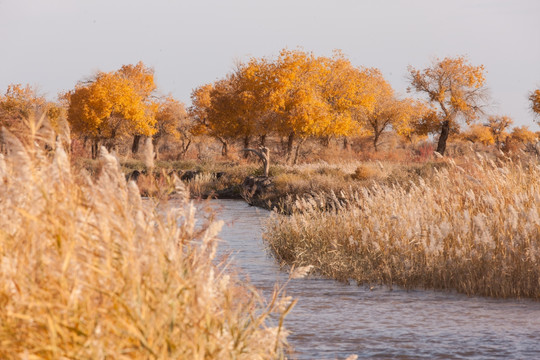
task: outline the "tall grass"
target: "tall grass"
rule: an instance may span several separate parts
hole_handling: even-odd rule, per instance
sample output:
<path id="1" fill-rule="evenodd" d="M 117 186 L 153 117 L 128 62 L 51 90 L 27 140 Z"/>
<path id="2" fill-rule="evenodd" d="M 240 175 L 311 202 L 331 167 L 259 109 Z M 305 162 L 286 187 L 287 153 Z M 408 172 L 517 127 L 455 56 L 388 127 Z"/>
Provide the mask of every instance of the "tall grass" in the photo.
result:
<path id="1" fill-rule="evenodd" d="M 185 197 L 186 192 L 179 181 L 177 191 L 184 200 L 181 207 L 170 211 L 164 215 L 142 201 L 135 183 L 126 184 L 115 157 L 102 150 L 101 173 L 95 181 L 83 173 L 72 172 L 67 155 L 60 146 L 46 154 L 36 145 L 26 146 L 4 131 L 4 138 L 9 144 L 8 155 L 0 155 L 0 313 L 0 359 L 270 359 L 283 357 L 287 334 L 282 327 L 283 315 L 293 306 L 277 293 L 269 303 L 263 303 L 255 289 L 240 281 L 216 260 L 217 235 L 222 223 L 208 220 L 201 225 L 195 225 L 195 208 Z"/>
<path id="2" fill-rule="evenodd" d="M 323 275 L 345 281 L 354 280 L 361 283 L 397 285 L 409 288 L 453 289 L 463 293 L 499 297 L 522 297 L 540 299 L 540 167 L 535 159 L 515 163 L 508 159 L 494 161 L 480 155 L 476 159 L 467 161 L 459 166 L 450 161 L 446 167 L 434 170 L 434 176 L 408 183 L 384 185 L 375 183 L 367 189 L 329 196 L 325 194 L 309 196 L 297 202 L 293 216 L 274 215 L 266 226 L 265 237 L 278 260 L 299 266 L 313 265 L 314 269 Z"/>

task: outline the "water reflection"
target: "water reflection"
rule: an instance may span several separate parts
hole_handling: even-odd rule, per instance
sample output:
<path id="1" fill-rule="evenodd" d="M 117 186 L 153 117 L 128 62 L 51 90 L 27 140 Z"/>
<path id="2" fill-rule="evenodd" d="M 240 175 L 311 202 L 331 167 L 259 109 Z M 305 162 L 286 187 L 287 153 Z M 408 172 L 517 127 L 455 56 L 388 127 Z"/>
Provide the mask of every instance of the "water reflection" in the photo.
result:
<path id="1" fill-rule="evenodd" d="M 540 358 L 540 303 L 529 301 L 497 300 L 482 298 L 470 298 L 466 296 L 441 292 L 392 290 L 383 287 L 374 289 L 345 285 L 326 279 L 310 278 L 290 280 L 286 292 L 300 301 L 286 319 L 285 327 L 292 332 L 288 340 L 297 352 L 293 355 L 299 359 L 343 359 L 352 354 L 356 354 L 361 358 L 437 359 L 482 359 L 489 358 L 512 359 L 531 359 Z M 261 223 L 269 216 L 269 212 L 249 206 L 243 202 L 231 200 L 214 200 L 210 205 L 219 211 L 218 217 L 227 223 L 221 234 L 223 241 L 220 252 L 233 252 L 233 262 L 258 288 L 268 292 L 272 290 L 276 282 L 283 283 L 289 278 L 266 253 L 261 237 Z"/>

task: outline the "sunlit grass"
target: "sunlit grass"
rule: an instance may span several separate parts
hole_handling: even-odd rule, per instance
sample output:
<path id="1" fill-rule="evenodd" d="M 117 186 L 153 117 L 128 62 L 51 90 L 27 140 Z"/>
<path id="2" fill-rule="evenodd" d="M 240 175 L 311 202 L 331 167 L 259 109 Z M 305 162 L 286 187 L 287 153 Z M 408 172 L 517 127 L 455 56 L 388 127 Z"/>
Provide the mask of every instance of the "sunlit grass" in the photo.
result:
<path id="1" fill-rule="evenodd" d="M 8 155 L 0 155 L 0 313 L 0 359 L 271 359 L 284 357 L 286 331 L 281 327 L 284 314 L 290 310 L 290 299 L 276 295 L 266 304 L 250 285 L 240 281 L 215 259 L 218 233 L 222 223 L 207 220 L 202 225 L 195 226 L 195 208 L 186 198 L 186 189 L 177 181 L 176 196 L 183 199 L 180 207 L 163 214 L 142 202 L 137 187 L 133 182 L 127 183 L 115 157 L 102 150 L 100 172 L 95 180 L 83 172 L 74 172 L 70 166 L 68 156 L 60 146 L 46 154 L 39 145 L 26 147 L 6 132 L 3 139 L 8 141 Z"/>
<path id="2" fill-rule="evenodd" d="M 471 159 L 457 165 L 451 161 L 437 169 L 432 176 L 407 182 L 379 184 L 375 182 L 369 187 L 336 195 L 326 193 L 308 196 L 296 202 L 294 215 L 290 216 L 274 215 L 266 227 L 265 237 L 277 258 L 281 261 L 299 266 L 313 265 L 315 270 L 324 275 L 345 281 L 352 280 L 362 283 L 397 285 L 412 288 L 420 287 L 442 289 L 453 289 L 463 293 L 499 297 L 515 297 L 540 298 L 540 167 L 534 158 L 524 161 L 512 161 L 508 159 L 491 160 L 479 155 L 477 159 Z"/>

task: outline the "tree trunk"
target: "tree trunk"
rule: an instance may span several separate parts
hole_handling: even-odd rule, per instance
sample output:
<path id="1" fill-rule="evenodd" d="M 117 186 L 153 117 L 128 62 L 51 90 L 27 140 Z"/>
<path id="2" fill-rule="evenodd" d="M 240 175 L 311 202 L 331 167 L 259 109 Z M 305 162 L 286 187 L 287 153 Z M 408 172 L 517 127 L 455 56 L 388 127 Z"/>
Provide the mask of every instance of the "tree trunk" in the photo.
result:
<path id="1" fill-rule="evenodd" d="M 349 146 L 349 144 L 348 137 L 344 137 L 343 140 L 343 148 L 344 150 L 348 150 Z"/>
<path id="2" fill-rule="evenodd" d="M 138 153 L 141 136 L 142 135 L 134 135 L 132 146 L 131 150 L 133 154 L 134 154 Z"/>
<path id="3" fill-rule="evenodd" d="M 450 124 L 451 123 L 448 120 L 444 121 L 442 125 L 441 132 L 438 142 L 437 150 L 436 150 L 439 154 L 444 155 L 446 148 L 446 143 L 449 136 Z"/>
<path id="4" fill-rule="evenodd" d="M 181 145 L 181 149 L 179 153 L 176 158 L 178 160 L 183 159 L 185 156 L 192 142 L 191 138 L 186 141 L 182 141 Z"/>
<path id="5" fill-rule="evenodd" d="M 265 134 L 263 135 L 261 135 L 260 138 L 260 146 L 265 147 L 266 145 L 266 139 L 267 135 Z"/>
<path id="6" fill-rule="evenodd" d="M 247 152 L 245 153 L 251 152 L 255 153 L 263 163 L 263 169 L 264 177 L 268 177 L 269 175 L 270 160 L 270 156 L 269 149 L 265 147 L 261 147 L 260 150 L 245 148 L 241 151 Z"/>
<path id="7" fill-rule="evenodd" d="M 373 140 L 374 151 L 377 152 L 378 150 L 378 143 L 380 136 L 381 135 L 375 132 Z"/>
<path id="8" fill-rule="evenodd" d="M 227 157 L 228 155 L 228 143 L 226 141 L 222 141 L 222 155 L 223 157 Z"/>
<path id="9" fill-rule="evenodd" d="M 243 140 L 244 144 L 244 148 L 249 148 L 250 138 L 250 136 L 245 136 Z M 245 152 L 243 157 L 245 158 L 243 159 L 247 159 L 249 157 L 249 153 L 247 152 Z"/>
<path id="10" fill-rule="evenodd" d="M 321 143 L 324 147 L 328 147 L 330 143 L 330 136 L 325 136 L 321 138 Z"/>
<path id="11" fill-rule="evenodd" d="M 294 132 L 291 132 L 288 138 L 287 145 L 287 161 L 290 159 L 292 152 L 294 141 Z"/>
<path id="12" fill-rule="evenodd" d="M 99 140 L 93 140 L 91 144 L 91 147 L 92 159 L 96 159 L 98 157 L 99 149 Z"/>
<path id="13" fill-rule="evenodd" d="M 159 156 L 159 145 L 160 137 L 155 137 L 157 138 L 152 138 L 152 142 L 154 151 L 154 159 L 157 160 L 158 160 Z"/>
<path id="14" fill-rule="evenodd" d="M 301 146 L 305 140 L 306 139 L 301 139 L 298 143 L 295 151 L 295 155 L 293 163 L 293 165 L 296 165 L 298 160 L 299 152 Z"/>

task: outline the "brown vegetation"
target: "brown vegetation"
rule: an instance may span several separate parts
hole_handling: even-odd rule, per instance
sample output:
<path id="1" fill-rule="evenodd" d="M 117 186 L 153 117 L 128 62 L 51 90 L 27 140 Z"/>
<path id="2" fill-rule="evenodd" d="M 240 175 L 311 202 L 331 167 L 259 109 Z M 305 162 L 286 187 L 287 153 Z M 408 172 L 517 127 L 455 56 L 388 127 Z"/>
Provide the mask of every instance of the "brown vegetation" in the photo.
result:
<path id="1" fill-rule="evenodd" d="M 274 215 L 266 227 L 265 238 L 279 261 L 298 266 L 312 265 L 315 270 L 323 275 L 344 281 L 353 280 L 359 283 L 397 285 L 409 288 L 453 289 L 467 294 L 500 297 L 524 297 L 540 299 L 540 168 L 535 158 L 519 161 L 478 155 L 478 159 L 470 159 L 459 164 L 449 161 L 446 166 L 435 171 L 432 176 L 420 176 L 414 181 L 383 185 L 374 183 L 371 187 L 336 195 L 316 194 L 297 200 L 294 213 L 290 216 Z"/>
<path id="2" fill-rule="evenodd" d="M 250 285 L 238 279 L 216 259 L 217 235 L 222 223 L 207 219 L 195 225 L 195 207 L 186 200 L 186 190 L 181 182 L 176 182 L 175 193 L 182 205 L 178 208 L 155 208 L 152 202 L 143 202 L 134 182 L 126 182 L 115 157 L 102 148 L 99 173 L 92 177 L 71 168 L 69 156 L 59 143 L 49 143 L 35 133 L 29 135 L 32 141 L 26 146 L 4 130 L 3 137 L 7 144 L 6 155 L 0 154 L 0 317 L 0 359 L 72 359 L 163 359 L 167 358 L 198 359 L 273 359 L 283 357 L 286 332 L 281 326 L 283 317 L 293 304 L 276 293 L 269 303 L 265 303 Z M 273 320 L 279 318 L 279 325 L 271 325 L 268 317 L 272 314 Z M 44 144 L 51 150 L 45 153 Z"/>

